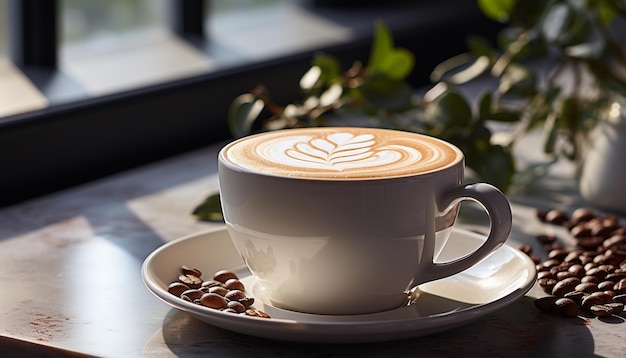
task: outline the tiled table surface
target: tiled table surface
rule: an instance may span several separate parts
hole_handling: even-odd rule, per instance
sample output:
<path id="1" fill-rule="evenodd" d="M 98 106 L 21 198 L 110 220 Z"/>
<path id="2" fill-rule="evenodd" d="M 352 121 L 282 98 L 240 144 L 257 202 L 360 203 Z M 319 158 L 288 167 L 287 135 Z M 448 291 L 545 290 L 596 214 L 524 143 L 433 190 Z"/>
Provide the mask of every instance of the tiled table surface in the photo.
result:
<path id="1" fill-rule="evenodd" d="M 330 357 L 423 355 L 428 356 L 590 356 L 594 355 L 612 357 L 626 356 L 626 315 L 609 320 L 573 318 L 567 319 L 539 312 L 533 305 L 534 298 L 544 295 L 536 286 L 517 302 L 462 327 L 433 335 L 397 342 L 351 345 L 302 344 L 273 341 L 243 335 L 212 327 L 168 306 L 150 294 L 141 281 L 140 268 L 147 255 L 165 242 L 219 225 L 195 220 L 189 213 L 204 197 L 218 189 L 216 153 L 220 146 L 216 145 L 199 151 L 107 178 L 79 187 L 0 210 L 0 356 L 16 353 L 44 356 L 89 355 L 113 357 L 158 356 L 325 356 Z M 535 217 L 536 208 L 558 208 L 569 210 L 584 204 L 577 194 L 570 164 L 556 166 L 552 175 L 529 187 L 527 193 L 510 195 L 514 218 L 514 229 L 508 242 L 512 247 L 527 243 L 542 252 L 534 236 L 552 229 L 538 223 Z M 473 221 L 471 209 L 462 220 L 467 224 Z"/>

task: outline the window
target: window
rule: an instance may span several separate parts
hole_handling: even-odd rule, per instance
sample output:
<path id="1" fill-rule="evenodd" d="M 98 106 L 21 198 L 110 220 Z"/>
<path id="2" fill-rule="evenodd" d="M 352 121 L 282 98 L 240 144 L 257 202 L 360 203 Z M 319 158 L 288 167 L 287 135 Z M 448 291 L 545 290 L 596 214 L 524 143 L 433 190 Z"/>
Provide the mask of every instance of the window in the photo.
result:
<path id="1" fill-rule="evenodd" d="M 277 102 L 290 102 L 298 96 L 297 81 L 309 66 L 312 54 L 320 50 L 335 55 L 346 67 L 356 59 L 367 60 L 374 20 L 380 19 L 389 25 L 398 44 L 419 54 L 419 64 L 411 80 L 417 84 L 425 84 L 433 65 L 465 48 L 465 35 L 472 33 L 495 35 L 497 26 L 484 18 L 473 1 L 459 0 L 422 1 L 277 0 L 0 0 L 0 187 L 11 188 L 0 196 L 0 207 L 203 146 L 230 136 L 225 119 L 231 99 L 261 83 L 266 84 Z M 10 63 L 6 37 L 31 46 L 30 51 L 49 50 L 54 61 L 43 63 Z M 10 19 L 33 28 L 40 38 L 29 43 L 15 33 L 8 34 L 6 23 Z M 15 16 L 16 5 L 28 10 Z"/>
<path id="2" fill-rule="evenodd" d="M 7 60 L 8 56 L 7 45 L 8 47 L 7 40 L 8 42 L 7 35 L 8 31 L 6 31 L 7 25 L 6 11 L 2 11 L 1 9 L 6 9 L 6 0 L 0 0 L 0 62 L 3 62 Z"/>

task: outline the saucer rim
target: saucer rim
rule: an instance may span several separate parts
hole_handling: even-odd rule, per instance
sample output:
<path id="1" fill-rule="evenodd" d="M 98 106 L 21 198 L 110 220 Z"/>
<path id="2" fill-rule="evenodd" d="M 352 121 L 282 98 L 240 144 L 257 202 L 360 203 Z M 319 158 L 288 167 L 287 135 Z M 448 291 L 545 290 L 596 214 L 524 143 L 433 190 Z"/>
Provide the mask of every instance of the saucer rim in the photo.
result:
<path id="1" fill-rule="evenodd" d="M 190 314 L 197 319 L 211 325 L 232 331 L 258 337 L 286 341 L 317 343 L 351 343 L 391 341 L 433 334 L 462 326 L 514 302 L 523 296 L 533 287 L 537 275 L 534 262 L 526 255 L 505 243 L 498 250 L 509 250 L 526 263 L 524 267 L 532 271 L 527 280 L 517 288 L 496 300 L 485 303 L 472 304 L 460 310 L 435 315 L 405 318 L 346 321 L 313 321 L 293 320 L 282 318 L 262 318 L 219 311 L 181 300 L 167 291 L 167 287 L 162 287 L 152 275 L 151 264 L 157 256 L 188 241 L 211 235 L 220 235 L 227 230 L 225 226 L 201 231 L 184 236 L 166 243 L 157 248 L 146 257 L 141 268 L 142 281 L 148 290 L 159 299 L 172 307 Z M 465 229 L 454 227 L 453 232 L 484 240 L 484 235 Z M 226 268 L 235 271 L 243 271 L 250 275 L 242 260 L 241 265 Z M 264 301 L 264 305 L 272 306 Z"/>

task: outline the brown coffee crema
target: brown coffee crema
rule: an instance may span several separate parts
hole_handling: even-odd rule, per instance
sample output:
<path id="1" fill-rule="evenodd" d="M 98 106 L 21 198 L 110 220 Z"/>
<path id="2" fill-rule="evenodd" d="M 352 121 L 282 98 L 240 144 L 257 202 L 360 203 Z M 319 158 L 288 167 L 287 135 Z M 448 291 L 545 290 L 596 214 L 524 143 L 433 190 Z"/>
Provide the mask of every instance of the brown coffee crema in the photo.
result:
<path id="1" fill-rule="evenodd" d="M 463 155 L 459 149 L 448 143 L 428 136 L 407 132 L 373 128 L 333 127 L 319 127 L 273 131 L 242 138 L 227 145 L 221 152 L 224 160 L 244 170 L 278 176 L 317 179 L 367 179 L 401 177 L 433 172 L 462 161 Z"/>

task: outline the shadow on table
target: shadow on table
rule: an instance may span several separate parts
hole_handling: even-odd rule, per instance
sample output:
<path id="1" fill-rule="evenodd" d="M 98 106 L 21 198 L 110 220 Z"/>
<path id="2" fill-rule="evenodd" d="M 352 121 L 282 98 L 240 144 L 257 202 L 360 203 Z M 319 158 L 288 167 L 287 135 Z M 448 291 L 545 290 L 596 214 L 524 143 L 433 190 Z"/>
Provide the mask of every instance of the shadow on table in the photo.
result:
<path id="1" fill-rule="evenodd" d="M 187 313 L 173 309 L 165 317 L 161 330 L 153 335 L 144 348 L 144 355 L 168 354 L 184 357 L 213 355 L 236 356 L 273 356 L 348 357 L 412 356 L 495 356 L 518 357 L 539 356 L 543 357 L 558 356 L 593 356 L 595 347 L 593 338 L 584 318 L 565 318 L 537 311 L 531 297 L 525 297 L 505 308 L 499 310 L 465 326 L 436 334 L 404 340 L 379 343 L 353 344 L 314 344 L 276 341 L 239 334 L 211 326 L 195 319 Z"/>

